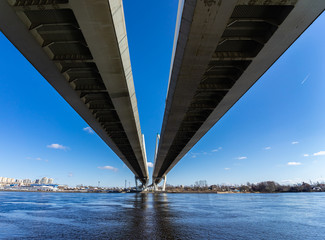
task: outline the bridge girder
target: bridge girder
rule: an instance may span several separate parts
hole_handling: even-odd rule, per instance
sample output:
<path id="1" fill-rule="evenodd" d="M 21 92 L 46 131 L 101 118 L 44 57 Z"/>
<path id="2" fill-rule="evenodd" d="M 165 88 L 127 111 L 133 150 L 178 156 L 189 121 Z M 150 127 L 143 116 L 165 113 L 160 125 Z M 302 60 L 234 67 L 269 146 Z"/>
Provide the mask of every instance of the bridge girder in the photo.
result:
<path id="1" fill-rule="evenodd" d="M 33 1 L 27 0 L 5 0 L 0 2 L 0 29 L 5 35 L 27 59 L 92 128 L 144 184 L 148 181 L 148 174 L 147 161 L 140 126 L 127 41 L 122 0 L 98 0 L 94 1 L 82 0 L 37 0 Z"/>
<path id="2" fill-rule="evenodd" d="M 153 176 L 153 181 L 158 184 L 177 163 L 210 129 L 268 69 L 282 54 L 325 9 L 325 1 L 321 0 L 310 1 L 306 0 L 238 0 L 214 1 L 180 0 L 174 43 L 174 48 L 170 72 L 168 92 L 161 134 Z"/>

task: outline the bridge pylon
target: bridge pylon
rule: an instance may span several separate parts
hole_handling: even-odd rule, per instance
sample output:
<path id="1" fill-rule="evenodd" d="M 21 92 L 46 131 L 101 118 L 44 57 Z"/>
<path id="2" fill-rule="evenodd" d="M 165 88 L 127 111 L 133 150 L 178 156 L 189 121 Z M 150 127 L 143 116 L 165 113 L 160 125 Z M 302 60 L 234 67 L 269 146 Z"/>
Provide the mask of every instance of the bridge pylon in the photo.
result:
<path id="1" fill-rule="evenodd" d="M 166 189 L 166 185 L 167 177 L 166 174 L 163 178 L 164 182 L 163 181 L 162 191 L 165 191 Z"/>

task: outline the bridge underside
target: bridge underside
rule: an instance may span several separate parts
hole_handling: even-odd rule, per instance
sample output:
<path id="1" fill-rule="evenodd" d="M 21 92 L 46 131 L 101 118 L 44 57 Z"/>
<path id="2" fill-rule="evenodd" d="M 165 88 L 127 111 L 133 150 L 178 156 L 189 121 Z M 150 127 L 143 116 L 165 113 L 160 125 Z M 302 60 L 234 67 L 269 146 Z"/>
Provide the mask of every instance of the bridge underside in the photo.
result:
<path id="1" fill-rule="evenodd" d="M 122 3 L 118 0 L 99 0 L 95 1 L 79 0 L 9 0 L 0 2 L 0 29 L 4 34 L 44 77 L 97 133 L 143 183 L 147 182 L 148 174 L 144 143 L 141 132 L 128 48 Z"/>
<path id="2" fill-rule="evenodd" d="M 206 1 L 186 0 L 181 2 L 178 17 L 179 24 L 175 33 L 174 51 L 173 55 L 166 106 L 158 151 L 153 176 L 153 181 L 158 183 L 177 163 L 261 76 L 323 11 L 325 7 L 325 1 L 319 0 L 314 1 L 304 0 L 248 0 Z"/>

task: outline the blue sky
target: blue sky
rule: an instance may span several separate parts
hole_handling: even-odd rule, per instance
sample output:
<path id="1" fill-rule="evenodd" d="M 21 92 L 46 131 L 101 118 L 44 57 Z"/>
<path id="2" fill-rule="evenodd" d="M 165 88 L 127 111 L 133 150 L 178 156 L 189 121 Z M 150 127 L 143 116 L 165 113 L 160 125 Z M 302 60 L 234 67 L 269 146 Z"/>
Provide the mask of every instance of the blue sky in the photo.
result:
<path id="1" fill-rule="evenodd" d="M 302 181 L 325 181 L 325 80 L 325 50 L 324 37 L 325 15 L 323 14 L 311 26 L 264 75 L 174 168 L 167 176 L 168 183 L 189 185 L 198 180 L 207 180 L 208 184 L 257 182 L 267 180 L 273 180 L 283 183 L 290 183 Z M 97 185 L 99 180 L 101 186 L 124 186 L 124 181 L 134 183 L 134 176 L 96 134 L 87 131 L 87 125 L 80 117 L 0 32 L 0 80 L 0 100 L 2 108 L 0 114 L 0 176 L 18 178 L 39 178 L 46 176 L 54 178 L 56 182 L 73 186 L 77 184 Z M 148 161 L 153 161 L 156 134 L 160 132 L 164 110 L 176 19 L 178 1 L 124 1 L 124 7 L 132 67 L 142 131 L 146 138 Z"/>

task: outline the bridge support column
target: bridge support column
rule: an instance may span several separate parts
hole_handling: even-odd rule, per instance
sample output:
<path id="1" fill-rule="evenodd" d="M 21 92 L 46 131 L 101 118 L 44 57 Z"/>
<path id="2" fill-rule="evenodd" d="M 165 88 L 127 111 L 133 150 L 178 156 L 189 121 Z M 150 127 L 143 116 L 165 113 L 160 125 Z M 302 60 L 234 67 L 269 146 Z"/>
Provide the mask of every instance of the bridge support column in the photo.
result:
<path id="1" fill-rule="evenodd" d="M 138 177 L 135 176 L 135 182 L 136 190 L 138 191 L 139 190 L 138 185 Z"/>
<path id="2" fill-rule="evenodd" d="M 167 178 L 165 174 L 164 179 L 163 186 L 162 187 L 162 191 L 165 191 L 166 187 L 166 184 Z"/>
<path id="3" fill-rule="evenodd" d="M 158 187 L 156 183 L 153 183 L 153 187 L 155 192 L 158 191 Z"/>
<path id="4" fill-rule="evenodd" d="M 148 189 L 148 180 L 144 183 L 142 183 L 140 187 L 142 191 L 147 191 Z"/>

